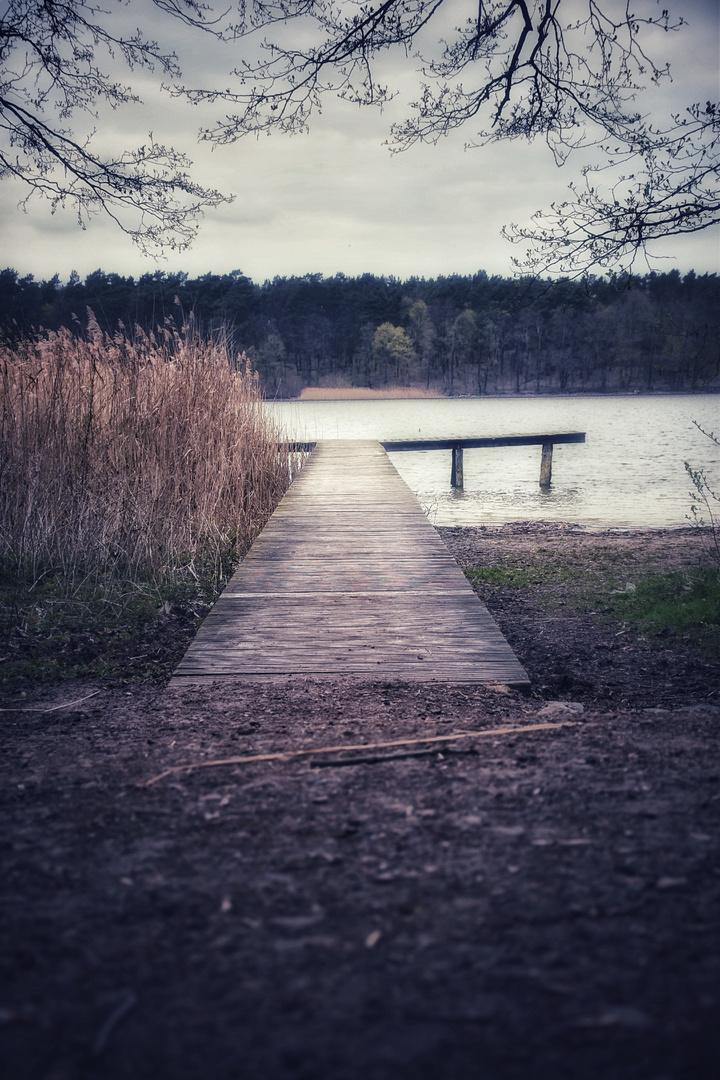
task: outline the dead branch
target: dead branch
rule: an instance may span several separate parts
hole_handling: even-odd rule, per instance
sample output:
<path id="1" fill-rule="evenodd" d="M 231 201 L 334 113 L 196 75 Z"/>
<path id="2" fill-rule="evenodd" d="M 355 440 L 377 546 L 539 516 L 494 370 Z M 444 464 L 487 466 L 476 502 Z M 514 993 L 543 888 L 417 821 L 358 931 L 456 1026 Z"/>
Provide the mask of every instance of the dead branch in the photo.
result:
<path id="1" fill-rule="evenodd" d="M 79 699 L 69 702 L 47 707 L 23 707 L 1 708 L 0 712 L 28 712 L 47 713 L 69 708 L 78 705 L 101 692 L 97 690 Z"/>
<path id="2" fill-rule="evenodd" d="M 138 786 L 149 787 L 169 776 L 196 769 L 255 763 L 295 758 L 311 755 L 375 750 L 408 745 L 445 743 L 464 739 L 506 735 L 574 726 L 578 726 L 578 721 L 565 721 L 561 722 L 523 725 L 469 732 L 460 732 L 447 735 L 410 738 L 363 744 L 306 748 L 298 750 L 276 752 L 197 762 L 191 762 L 171 767 L 146 781 L 142 781 Z"/>

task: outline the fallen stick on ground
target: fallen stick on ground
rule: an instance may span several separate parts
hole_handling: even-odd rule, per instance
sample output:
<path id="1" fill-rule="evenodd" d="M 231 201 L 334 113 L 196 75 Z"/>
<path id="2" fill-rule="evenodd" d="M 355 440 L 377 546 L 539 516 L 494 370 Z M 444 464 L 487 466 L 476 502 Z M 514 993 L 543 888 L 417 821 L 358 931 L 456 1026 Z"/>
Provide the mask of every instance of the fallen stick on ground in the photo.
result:
<path id="1" fill-rule="evenodd" d="M 139 787 L 148 787 L 169 776 L 185 771 L 197 769 L 262 762 L 319 754 L 374 750 L 406 745 L 413 745 L 423 743 L 440 743 L 463 739 L 496 736 L 562 728 L 570 726 L 578 726 L 578 721 L 563 721 L 561 722 L 523 725 L 478 731 L 456 733 L 448 735 L 401 739 L 376 743 L 339 746 L 317 747 L 291 751 L 285 751 L 188 763 L 171 767 L 148 780 L 140 782 Z"/>
<path id="2" fill-rule="evenodd" d="M 72 707 L 79 704 L 100 693 L 100 690 L 97 690 L 79 699 L 69 702 L 47 707 L 23 707 L 1 708 L 0 712 L 38 712 L 43 713 L 56 711 Z"/>
<path id="3" fill-rule="evenodd" d="M 431 748 L 421 750 L 407 751 L 393 754 L 375 755 L 360 755 L 337 759 L 311 760 L 309 764 L 313 767 L 337 767 L 364 764 L 372 764 L 437 755 L 442 755 L 442 750 L 438 748 Z M 453 752 L 453 756 L 472 753 L 473 747 L 469 750 L 460 750 Z"/>

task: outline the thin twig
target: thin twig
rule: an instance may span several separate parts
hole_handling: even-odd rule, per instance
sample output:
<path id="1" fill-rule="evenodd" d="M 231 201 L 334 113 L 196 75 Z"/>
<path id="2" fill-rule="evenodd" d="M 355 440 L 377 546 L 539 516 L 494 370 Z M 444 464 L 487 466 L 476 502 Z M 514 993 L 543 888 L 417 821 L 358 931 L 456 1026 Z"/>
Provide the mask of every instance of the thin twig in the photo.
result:
<path id="1" fill-rule="evenodd" d="M 32 712 L 45 713 L 52 712 L 72 707 L 79 704 L 100 693 L 102 690 L 97 690 L 79 699 L 69 702 L 57 705 L 42 708 L 36 707 L 1 708 L 0 712 Z"/>
<path id="2" fill-rule="evenodd" d="M 125 1016 L 137 1003 L 137 999 L 133 991 L 126 991 L 118 1004 L 105 1021 L 95 1039 L 92 1051 L 93 1056 L 99 1056 L 104 1051 L 110 1036 L 115 1028 Z"/>
<path id="3" fill-rule="evenodd" d="M 356 751 L 364 751 L 424 743 L 439 743 L 471 738 L 476 738 L 554 729 L 578 725 L 577 721 L 558 722 L 506 727 L 481 731 L 456 733 L 447 735 L 400 739 L 390 741 L 340 746 L 317 747 L 291 751 L 282 751 L 264 754 L 235 757 L 199 762 L 191 762 L 172 767 L 146 781 L 141 782 L 138 786 L 149 787 L 168 776 L 194 769 L 244 764 L 294 758 L 308 755 Z"/>

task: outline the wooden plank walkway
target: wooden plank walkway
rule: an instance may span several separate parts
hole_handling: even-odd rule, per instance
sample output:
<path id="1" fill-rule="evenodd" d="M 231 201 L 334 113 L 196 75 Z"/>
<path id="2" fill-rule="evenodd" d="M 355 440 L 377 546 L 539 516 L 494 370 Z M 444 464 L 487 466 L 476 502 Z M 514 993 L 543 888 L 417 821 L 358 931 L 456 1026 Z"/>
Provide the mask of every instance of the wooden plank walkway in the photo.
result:
<path id="1" fill-rule="evenodd" d="M 378 442 L 337 440 L 320 442 L 201 627 L 174 676 L 172 685 L 221 677 L 271 679 L 285 675 L 348 676 L 406 680 L 506 684 L 526 688 L 529 679 L 515 655 Z"/>

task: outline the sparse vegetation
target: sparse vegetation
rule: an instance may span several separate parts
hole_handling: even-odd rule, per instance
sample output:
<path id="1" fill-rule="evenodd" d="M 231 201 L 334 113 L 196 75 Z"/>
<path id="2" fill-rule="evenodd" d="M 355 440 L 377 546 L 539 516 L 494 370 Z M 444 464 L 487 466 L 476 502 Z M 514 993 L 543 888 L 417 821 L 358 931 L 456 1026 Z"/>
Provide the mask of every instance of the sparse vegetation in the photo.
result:
<path id="1" fill-rule="evenodd" d="M 495 556 L 487 565 L 467 567 L 465 571 L 468 578 L 493 609 L 493 593 L 508 590 L 521 597 L 524 592 L 535 608 L 543 608 L 549 613 L 561 609 L 594 616 L 617 625 L 617 629 L 632 627 L 653 639 L 677 637 L 709 654 L 720 652 L 720 572 L 708 561 L 668 569 L 657 565 L 641 551 L 615 550 L 612 545 L 594 544 L 582 552 L 558 552 L 539 547 L 531 554 Z M 699 530 L 706 545 L 711 530 Z"/>
<path id="2" fill-rule="evenodd" d="M 707 473 L 704 469 L 696 467 L 685 461 L 685 468 L 694 488 L 694 499 L 689 517 L 701 534 L 706 536 L 708 540 L 706 547 L 707 554 L 718 570 L 720 570 L 720 491 L 716 485 L 710 482 Z M 720 439 L 712 432 L 707 431 L 695 420 L 694 425 L 717 446 L 720 447 Z"/>
<path id="3" fill-rule="evenodd" d="M 672 635 L 687 636 L 717 653 L 720 649 L 720 573 L 712 567 L 701 567 L 694 571 L 651 575 L 641 578 L 633 589 L 616 598 L 615 608 L 618 614 L 644 631 L 654 635 L 665 636 Z"/>
<path id="4" fill-rule="evenodd" d="M 5 655 L 2 674 L 17 672 L 12 646 L 25 637 L 23 670 L 32 675 L 54 675 L 101 667 L 115 646 L 137 648 L 137 635 L 162 616 L 177 612 L 195 619 L 216 595 L 284 492 L 289 479 L 287 457 L 278 450 L 279 435 L 263 412 L 258 380 L 243 358 L 235 359 L 222 336 L 206 341 L 190 327 L 149 335 L 103 334 L 92 317 L 85 338 L 60 329 L 0 350 L 1 405 L 0 410 L 0 614 Z"/>
<path id="5" fill-rule="evenodd" d="M 466 575 L 473 585 L 486 584 L 484 585 L 524 589 L 533 584 L 539 584 L 542 579 L 541 571 L 537 567 L 534 573 L 524 566 L 488 566 L 468 569 Z"/>

